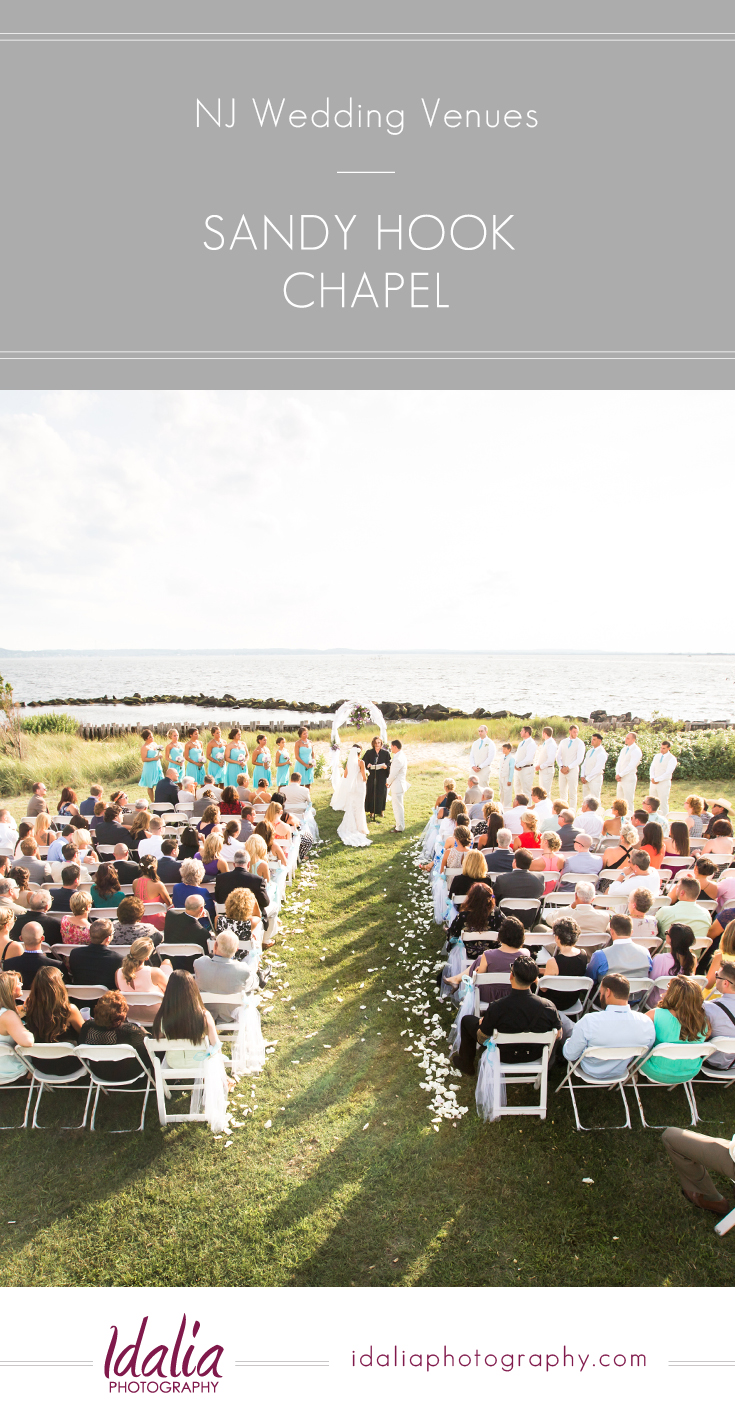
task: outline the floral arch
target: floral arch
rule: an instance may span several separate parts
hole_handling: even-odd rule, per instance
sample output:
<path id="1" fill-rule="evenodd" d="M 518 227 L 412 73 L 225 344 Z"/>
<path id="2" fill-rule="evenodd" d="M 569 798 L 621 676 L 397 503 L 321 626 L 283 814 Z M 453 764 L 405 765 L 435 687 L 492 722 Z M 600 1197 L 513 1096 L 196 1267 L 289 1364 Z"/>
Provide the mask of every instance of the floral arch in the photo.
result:
<path id="1" fill-rule="evenodd" d="M 367 725 L 377 725 L 382 741 L 387 743 L 387 728 L 384 716 L 378 706 L 370 700 L 363 704 L 358 700 L 347 700 L 338 708 L 333 717 L 331 735 L 331 768 L 333 785 L 341 770 L 339 728 L 351 722 L 360 730 Z"/>

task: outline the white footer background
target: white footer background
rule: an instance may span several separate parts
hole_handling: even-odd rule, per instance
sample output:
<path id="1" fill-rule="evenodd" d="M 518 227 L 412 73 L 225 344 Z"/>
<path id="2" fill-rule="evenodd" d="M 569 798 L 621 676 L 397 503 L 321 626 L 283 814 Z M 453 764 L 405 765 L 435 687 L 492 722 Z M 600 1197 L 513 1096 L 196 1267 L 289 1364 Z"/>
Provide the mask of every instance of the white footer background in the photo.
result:
<path id="1" fill-rule="evenodd" d="M 5 1414 L 32 1412 L 36 1421 L 74 1408 L 110 1423 L 188 1424 L 224 1406 L 235 1425 L 250 1420 L 276 1428 L 299 1420 L 355 1424 L 409 1422 L 419 1414 L 424 1424 L 449 1424 L 465 1416 L 508 1414 L 509 1423 L 538 1423 L 540 1414 L 566 1424 L 574 1413 L 593 1425 L 620 1424 L 622 1411 L 665 1413 L 668 1428 L 697 1420 L 704 1403 L 731 1401 L 735 1350 L 715 1348 L 733 1302 L 731 1289 L 669 1289 L 38 1289 L 0 1290 L 0 1383 Z M 184 1354 L 193 1341 L 190 1371 L 212 1347 L 220 1377 L 182 1373 Z M 135 1364 L 131 1350 L 146 1315 L 147 1321 Z M 171 1356 L 185 1314 L 186 1320 L 177 1364 Z M 114 1325 L 118 1331 L 114 1354 L 104 1372 Z"/>

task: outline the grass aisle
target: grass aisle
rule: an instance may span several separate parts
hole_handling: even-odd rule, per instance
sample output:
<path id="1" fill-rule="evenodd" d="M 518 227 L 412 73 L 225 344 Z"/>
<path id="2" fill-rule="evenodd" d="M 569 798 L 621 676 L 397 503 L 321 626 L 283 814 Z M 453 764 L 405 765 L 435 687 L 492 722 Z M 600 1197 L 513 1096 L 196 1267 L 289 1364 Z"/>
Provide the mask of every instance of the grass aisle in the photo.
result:
<path id="1" fill-rule="evenodd" d="M 432 1092 L 420 1089 L 426 1074 L 400 1033 L 437 1013 L 432 969 L 443 938 L 436 927 L 414 929 L 411 850 L 442 780 L 437 767 L 413 767 L 406 836 L 393 834 L 390 807 L 368 850 L 345 850 L 336 838 L 338 818 L 318 795 L 322 848 L 314 870 L 294 883 L 276 957 L 282 962 L 263 1023 L 266 1039 L 277 1043 L 263 1074 L 253 1083 L 244 1081 L 232 1144 L 193 1124 L 160 1130 L 152 1106 L 145 1135 L 48 1131 L 0 1135 L 0 1225 L 4 1231 L 0 1279 L 4 1285 L 511 1285 L 731 1284 L 735 1239 L 716 1240 L 712 1219 L 686 1204 L 666 1163 L 657 1131 L 576 1135 L 567 1099 L 551 1095 L 548 1121 L 510 1119 L 485 1127 L 474 1113 L 474 1083 L 449 1078 L 467 1115 L 433 1125 Z M 732 1118 L 725 1092 L 702 1090 L 699 1110 L 723 1123 L 701 1129 L 729 1137 Z M 648 1097 L 652 1118 L 684 1124 L 682 1093 L 657 1091 Z M 56 1093 L 45 1104 L 44 1122 L 78 1119 L 81 1096 Z M 409 1015 L 399 998 L 419 960 L 422 1016 Z M 132 1124 L 133 1105 L 104 1105 L 101 1126 Z M 595 1095 L 596 1120 L 616 1116 L 618 1107 Z M 20 1099 L 0 1092 L 3 1124 L 11 1119 Z"/>

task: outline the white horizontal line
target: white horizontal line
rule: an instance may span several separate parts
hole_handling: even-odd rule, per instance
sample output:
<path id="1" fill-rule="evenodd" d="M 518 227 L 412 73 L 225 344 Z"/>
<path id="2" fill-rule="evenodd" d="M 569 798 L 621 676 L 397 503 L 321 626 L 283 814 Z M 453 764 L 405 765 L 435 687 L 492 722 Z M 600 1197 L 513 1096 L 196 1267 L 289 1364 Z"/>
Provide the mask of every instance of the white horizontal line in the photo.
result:
<path id="1" fill-rule="evenodd" d="M 395 174 L 397 171 L 378 170 L 380 171 L 373 170 L 371 171 L 337 171 L 337 175 L 366 175 Z"/>
<path id="2" fill-rule="evenodd" d="M 593 34 L 538 33 L 520 34 L 503 33 L 493 34 L 454 33 L 362 34 L 343 33 L 331 34 L 198 33 L 192 34 L 122 33 L 118 34 L 57 32 L 37 33 L 8 32 L 0 35 L 0 41 L 20 43 L 34 42 L 67 43 L 234 43 L 406 43 L 600 43 L 713 43 L 732 42 L 735 37 L 732 32 L 629 33 Z"/>

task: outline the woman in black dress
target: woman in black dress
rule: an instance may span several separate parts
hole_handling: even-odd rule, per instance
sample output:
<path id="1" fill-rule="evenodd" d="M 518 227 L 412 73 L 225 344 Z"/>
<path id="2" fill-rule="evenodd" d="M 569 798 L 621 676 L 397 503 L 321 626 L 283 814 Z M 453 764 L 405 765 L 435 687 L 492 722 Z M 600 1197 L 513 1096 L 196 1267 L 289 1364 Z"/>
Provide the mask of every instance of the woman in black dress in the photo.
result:
<path id="1" fill-rule="evenodd" d="M 371 748 L 363 756 L 367 777 L 365 807 L 366 815 L 374 819 L 383 817 L 387 799 L 387 779 L 391 763 L 389 751 L 383 746 L 380 737 L 376 736 L 371 742 Z"/>

